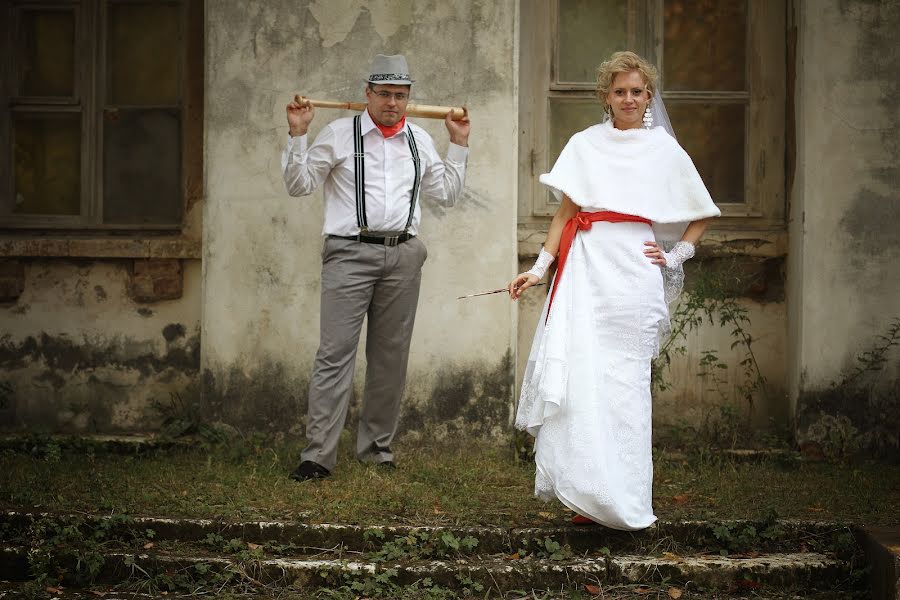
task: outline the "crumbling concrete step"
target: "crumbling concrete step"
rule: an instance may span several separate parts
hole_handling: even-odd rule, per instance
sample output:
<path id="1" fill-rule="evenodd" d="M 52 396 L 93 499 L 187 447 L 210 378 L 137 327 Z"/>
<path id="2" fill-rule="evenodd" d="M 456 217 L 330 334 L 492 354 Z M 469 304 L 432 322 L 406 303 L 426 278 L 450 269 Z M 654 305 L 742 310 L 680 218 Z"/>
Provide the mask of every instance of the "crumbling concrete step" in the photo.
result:
<path id="1" fill-rule="evenodd" d="M 157 450 L 178 449 L 189 450 L 197 448 L 203 440 L 198 437 L 187 436 L 179 438 L 171 438 L 147 434 L 102 435 L 46 434 L 37 435 L 29 434 L 0 434 L 0 449 L 32 454 L 43 452 L 50 443 L 62 449 L 79 452 L 93 451 L 124 455 L 139 454 Z"/>
<path id="2" fill-rule="evenodd" d="M 129 539 L 150 529 L 154 532 L 154 540 L 203 541 L 211 534 L 227 539 L 238 539 L 259 544 L 272 542 L 316 549 L 340 546 L 351 551 L 367 551 L 380 544 L 401 537 L 423 533 L 438 537 L 448 532 L 458 539 L 472 537 L 479 540 L 474 552 L 487 554 L 509 552 L 529 547 L 548 538 L 581 554 L 606 548 L 613 552 L 645 552 L 663 545 L 677 546 L 681 549 L 720 549 L 724 544 L 716 534 L 723 527 L 732 532 L 741 533 L 750 529 L 767 535 L 754 538 L 754 551 L 791 551 L 801 549 L 801 545 L 817 550 L 830 547 L 837 536 L 848 535 L 850 528 L 842 524 L 827 522 L 780 520 L 773 524 L 750 521 L 662 521 L 647 529 L 635 532 L 620 531 L 598 526 L 578 526 L 527 528 L 370 526 L 267 521 L 230 522 L 221 520 L 143 517 L 117 517 L 113 526 L 105 528 L 107 536 Z M 53 519 L 63 522 L 81 522 L 92 524 L 109 521 L 110 517 L 7 511 L 0 515 L 3 534 L 0 542 L 23 535 L 36 520 Z"/>
<path id="3" fill-rule="evenodd" d="M 742 594 L 730 594 L 718 592 L 706 592 L 684 589 L 680 600 L 848 600 L 846 593 L 814 591 L 800 594 L 794 592 L 777 592 Z M 60 594 L 47 593 L 47 597 L 53 596 L 66 600 L 153 600 L 161 598 L 159 593 L 143 593 L 102 586 L 96 586 L 88 590 L 63 587 Z M 634 586 L 602 587 L 599 597 L 605 600 L 634 600 L 638 598 L 672 598 L 666 592 L 668 586 L 658 589 L 638 588 Z M 228 600 L 272 600 L 276 598 L 287 600 L 321 600 L 314 590 L 307 593 L 291 591 L 286 593 L 275 590 L 259 592 L 244 592 L 229 590 L 227 596 Z M 551 595 L 540 589 L 533 594 L 528 590 L 502 596 L 503 600 L 532 600 L 536 597 L 542 600 L 573 600 L 577 598 L 583 600 L 591 597 L 583 585 Z M 33 600 L 35 593 L 23 584 L 0 582 L 0 600 Z M 198 593 L 185 594 L 169 592 L 164 597 L 168 600 L 198 600 Z M 490 598 L 498 598 L 493 593 Z"/>
<path id="4" fill-rule="evenodd" d="M 858 536 L 867 556 L 871 571 L 872 596 L 873 600 L 900 600 L 900 525 L 877 527 L 867 527 L 860 530 Z"/>
<path id="5" fill-rule="evenodd" d="M 392 562 L 375 562 L 362 558 L 356 560 L 321 558 L 257 558 L 241 560 L 235 556 L 155 553 L 137 554 L 111 552 L 105 554 L 104 567 L 98 582 L 122 583 L 139 572 L 147 576 L 176 572 L 231 574 L 230 583 L 237 584 L 252 582 L 277 587 L 291 586 L 306 589 L 332 587 L 379 577 L 390 584 L 407 585 L 428 577 L 435 584 L 457 590 L 478 581 L 484 587 L 504 590 L 527 589 L 555 589 L 592 582 L 612 584 L 666 583 L 686 583 L 712 590 L 737 590 L 746 581 L 756 586 L 780 589 L 829 590 L 848 577 L 849 568 L 846 563 L 815 553 L 772 554 L 742 559 L 717 556 L 666 557 L 622 556 L 590 558 L 514 560 L 506 556 L 472 557 L 466 559 Z M 27 557 L 26 548 L 6 548 L 0 555 L 4 577 L 12 580 L 15 567 L 21 569 Z M 28 577 L 26 571 L 18 571 L 21 578 Z"/>

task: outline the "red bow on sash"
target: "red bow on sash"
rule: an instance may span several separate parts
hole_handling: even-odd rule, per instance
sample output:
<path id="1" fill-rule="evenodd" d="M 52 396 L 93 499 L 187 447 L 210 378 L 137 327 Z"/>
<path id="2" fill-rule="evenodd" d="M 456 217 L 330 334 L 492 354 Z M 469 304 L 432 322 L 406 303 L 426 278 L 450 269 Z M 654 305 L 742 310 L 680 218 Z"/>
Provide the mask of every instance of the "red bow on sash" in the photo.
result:
<path id="1" fill-rule="evenodd" d="M 567 222 L 561 234 L 556 275 L 550 297 L 550 303 L 548 307 L 547 320 L 554 296 L 559 285 L 568 254 L 578 230 L 589 230 L 594 222 L 601 221 L 617 223 L 622 222 L 637 222 L 651 225 L 651 221 L 642 217 L 610 211 L 600 211 L 596 212 L 579 212 Z"/>

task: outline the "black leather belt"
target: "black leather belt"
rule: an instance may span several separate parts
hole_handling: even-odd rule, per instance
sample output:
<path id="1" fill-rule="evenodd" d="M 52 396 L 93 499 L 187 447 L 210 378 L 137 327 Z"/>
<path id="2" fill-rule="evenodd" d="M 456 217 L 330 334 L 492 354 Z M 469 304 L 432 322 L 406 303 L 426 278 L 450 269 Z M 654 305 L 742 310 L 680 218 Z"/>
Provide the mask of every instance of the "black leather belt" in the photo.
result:
<path id="1" fill-rule="evenodd" d="M 403 233 L 395 236 L 385 236 L 387 237 L 376 236 L 361 235 L 350 236 L 328 235 L 329 238 L 336 239 L 340 239 L 356 241 L 373 244 L 379 244 L 387 246 L 396 246 L 416 236 L 413 234 L 407 233 Z"/>

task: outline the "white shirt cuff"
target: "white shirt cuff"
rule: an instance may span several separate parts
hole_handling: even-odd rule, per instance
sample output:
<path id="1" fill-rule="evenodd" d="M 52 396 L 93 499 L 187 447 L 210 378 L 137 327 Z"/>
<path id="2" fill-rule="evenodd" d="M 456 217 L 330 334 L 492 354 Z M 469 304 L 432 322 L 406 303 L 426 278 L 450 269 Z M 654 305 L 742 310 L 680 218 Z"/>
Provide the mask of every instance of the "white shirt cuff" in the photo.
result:
<path id="1" fill-rule="evenodd" d="M 300 136 L 292 137 L 288 135 L 287 149 L 288 153 L 299 155 L 306 152 L 308 143 L 307 138 L 308 133 Z"/>
<path id="2" fill-rule="evenodd" d="M 465 163 L 467 159 L 469 149 L 468 147 L 460 146 L 450 142 L 447 151 L 446 160 L 458 163 Z"/>

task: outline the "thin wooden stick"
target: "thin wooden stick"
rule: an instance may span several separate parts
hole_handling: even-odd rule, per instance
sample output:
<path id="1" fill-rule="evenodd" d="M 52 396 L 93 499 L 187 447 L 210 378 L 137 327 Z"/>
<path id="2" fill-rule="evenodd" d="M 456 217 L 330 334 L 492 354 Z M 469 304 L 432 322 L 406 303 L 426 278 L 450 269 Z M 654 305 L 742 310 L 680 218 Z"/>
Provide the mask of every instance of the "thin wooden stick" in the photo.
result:
<path id="1" fill-rule="evenodd" d="M 508 291 L 508 288 L 505 287 L 494 290 L 483 292 L 466 295 L 458 297 L 456 299 L 463 299 L 480 296 L 494 294 Z M 537 283 L 530 287 L 534 287 L 546 285 L 546 283 Z"/>
<path id="2" fill-rule="evenodd" d="M 406 109 L 406 114 L 415 117 L 442 119 L 449 113 L 452 120 L 460 120 L 467 115 L 467 109 L 459 107 L 409 104 Z M 345 102 L 326 100 L 320 100 L 312 99 L 299 95 L 295 95 L 294 99 L 297 104 L 303 105 L 307 103 L 316 107 L 361 111 L 366 109 L 366 104 L 361 102 Z"/>

